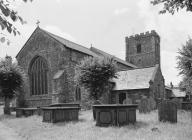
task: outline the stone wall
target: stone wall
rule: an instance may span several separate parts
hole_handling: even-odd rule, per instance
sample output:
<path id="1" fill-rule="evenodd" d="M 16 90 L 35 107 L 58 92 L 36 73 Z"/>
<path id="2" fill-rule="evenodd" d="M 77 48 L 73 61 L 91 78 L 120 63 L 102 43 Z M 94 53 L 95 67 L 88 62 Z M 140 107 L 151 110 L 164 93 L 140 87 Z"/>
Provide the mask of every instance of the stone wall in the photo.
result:
<path id="1" fill-rule="evenodd" d="M 119 103 L 119 94 L 124 93 L 126 93 L 126 98 L 130 98 L 131 99 L 133 104 L 137 104 L 141 101 L 140 100 L 142 97 L 143 96 L 149 97 L 149 89 L 134 89 L 136 90 L 132 90 L 116 91 L 112 91 L 111 100 L 111 104 Z"/>
<path id="2" fill-rule="evenodd" d="M 154 78 L 152 83 L 152 80 L 150 83 L 150 96 L 151 96 L 156 100 L 165 98 L 165 89 L 164 78 L 161 71 L 160 67 L 158 67 L 156 74 L 153 78 Z"/>
<path id="3" fill-rule="evenodd" d="M 153 30 L 150 32 L 142 33 L 138 35 L 137 33 L 135 36 L 126 37 L 126 61 L 135 65 L 142 68 L 142 67 L 146 67 L 153 66 L 156 64 L 160 64 L 160 38 L 158 34 L 154 31 Z M 141 44 L 141 52 L 139 53 L 137 53 L 137 45 Z"/>
<path id="4" fill-rule="evenodd" d="M 52 99 L 53 87 L 53 77 L 59 70 L 63 69 L 65 70 L 64 75 L 64 77 L 61 77 L 60 84 L 61 86 L 62 84 L 62 89 L 61 93 L 64 97 L 63 98 L 63 102 L 69 102 L 74 101 L 75 84 L 73 80 L 74 78 L 75 72 L 74 68 L 78 61 L 80 61 L 83 57 L 87 56 L 87 55 L 77 51 L 73 50 L 62 44 L 40 30 L 35 30 L 35 31 L 24 46 L 24 47 L 19 53 L 17 56 L 18 63 L 25 71 L 28 74 L 30 64 L 34 57 L 39 56 L 43 57 L 47 62 L 48 66 L 48 94 L 46 95 L 31 95 L 30 91 L 29 82 L 29 78 L 28 76 L 25 91 L 25 97 L 29 106 L 38 106 L 50 104 Z"/>

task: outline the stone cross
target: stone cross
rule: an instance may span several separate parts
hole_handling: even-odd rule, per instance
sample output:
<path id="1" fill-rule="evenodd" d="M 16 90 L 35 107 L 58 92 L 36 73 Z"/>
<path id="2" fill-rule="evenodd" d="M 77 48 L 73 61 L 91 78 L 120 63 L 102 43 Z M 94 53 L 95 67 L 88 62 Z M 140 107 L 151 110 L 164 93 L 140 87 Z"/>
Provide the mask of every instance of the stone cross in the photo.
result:
<path id="1" fill-rule="evenodd" d="M 39 27 L 40 22 L 41 21 L 37 20 L 36 25 Z"/>

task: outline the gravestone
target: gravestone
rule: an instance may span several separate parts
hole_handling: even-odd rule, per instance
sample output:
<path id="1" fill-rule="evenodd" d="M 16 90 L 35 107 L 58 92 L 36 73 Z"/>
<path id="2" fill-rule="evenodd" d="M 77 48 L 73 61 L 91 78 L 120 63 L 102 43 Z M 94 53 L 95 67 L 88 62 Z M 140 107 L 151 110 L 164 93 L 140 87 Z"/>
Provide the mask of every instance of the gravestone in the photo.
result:
<path id="1" fill-rule="evenodd" d="M 123 102 L 123 104 L 132 104 L 132 100 L 130 98 L 126 98 Z"/>
<path id="2" fill-rule="evenodd" d="M 170 100 L 175 103 L 177 105 L 177 109 L 182 109 L 182 101 L 181 100 L 177 98 L 174 98 Z"/>
<path id="3" fill-rule="evenodd" d="M 162 122 L 168 121 L 174 123 L 178 122 L 177 121 L 177 104 L 172 101 L 168 100 L 161 100 L 163 101 L 159 104 L 158 109 L 159 122 L 160 121 L 164 121 Z"/>
<path id="4" fill-rule="evenodd" d="M 139 113 L 149 113 L 150 111 L 150 106 L 149 102 L 147 98 L 142 98 L 139 104 Z"/>

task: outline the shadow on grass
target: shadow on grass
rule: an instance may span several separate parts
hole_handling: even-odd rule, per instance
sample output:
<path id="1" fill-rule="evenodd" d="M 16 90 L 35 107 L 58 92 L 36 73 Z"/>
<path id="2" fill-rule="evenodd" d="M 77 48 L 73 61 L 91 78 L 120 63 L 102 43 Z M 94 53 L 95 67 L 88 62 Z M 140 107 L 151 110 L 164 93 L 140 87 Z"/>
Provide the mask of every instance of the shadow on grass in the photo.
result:
<path id="1" fill-rule="evenodd" d="M 8 115 L 0 114 L 0 121 L 6 120 L 9 119 L 16 119 L 16 118 L 15 114 Z"/>
<path id="2" fill-rule="evenodd" d="M 137 123 L 125 125 L 119 126 L 115 126 L 111 125 L 107 126 L 108 125 L 104 126 L 106 125 L 102 126 L 97 126 L 95 127 L 100 127 L 107 128 L 109 127 L 118 128 L 116 129 L 121 128 L 125 128 L 134 130 L 138 130 L 139 129 L 148 127 L 150 125 L 148 123 L 140 121 L 135 122 Z"/>
<path id="3" fill-rule="evenodd" d="M 87 120 L 80 118 L 82 119 L 80 119 L 76 121 L 69 121 L 61 122 L 53 123 L 53 125 L 60 126 L 64 126 L 70 124 L 74 125 L 75 124 L 82 122 L 85 122 Z"/>
<path id="4" fill-rule="evenodd" d="M 150 125 L 148 123 L 140 121 L 138 121 L 134 124 L 130 124 L 122 127 L 125 127 L 129 129 L 139 130 L 138 129 L 149 127 L 148 126 Z"/>

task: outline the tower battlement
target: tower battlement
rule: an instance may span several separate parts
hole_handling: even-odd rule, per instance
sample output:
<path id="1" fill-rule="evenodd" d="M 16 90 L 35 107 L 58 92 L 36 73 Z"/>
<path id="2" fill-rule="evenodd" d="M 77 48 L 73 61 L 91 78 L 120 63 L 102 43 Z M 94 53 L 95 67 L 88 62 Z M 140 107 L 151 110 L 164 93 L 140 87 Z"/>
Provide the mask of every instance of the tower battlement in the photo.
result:
<path id="1" fill-rule="evenodd" d="M 138 34 L 132 35 L 128 37 L 125 38 L 127 39 L 140 38 L 151 36 L 158 36 L 159 38 L 159 36 L 155 30 L 150 30 L 152 31 L 148 31 Z"/>

